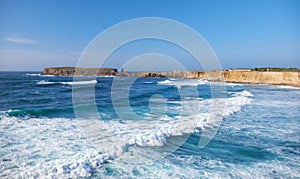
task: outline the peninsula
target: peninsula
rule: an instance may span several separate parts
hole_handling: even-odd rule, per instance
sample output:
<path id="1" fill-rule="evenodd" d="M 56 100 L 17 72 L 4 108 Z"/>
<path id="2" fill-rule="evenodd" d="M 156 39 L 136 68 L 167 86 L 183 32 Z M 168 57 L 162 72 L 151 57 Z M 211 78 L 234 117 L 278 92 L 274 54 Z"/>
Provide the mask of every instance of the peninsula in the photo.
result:
<path id="1" fill-rule="evenodd" d="M 236 83 L 260 84 L 283 85 L 287 85 L 291 86 L 300 87 L 300 69 L 294 68 L 265 68 L 243 69 L 230 69 L 226 70 L 204 71 L 182 71 L 160 72 L 118 72 L 117 69 L 111 68 L 88 68 L 66 67 L 58 67 L 54 68 L 44 68 L 43 75 L 77 76 L 133 76 L 149 78 L 158 78 L 169 77 L 173 78 L 196 79 L 201 79 L 211 81 L 220 81 Z"/>

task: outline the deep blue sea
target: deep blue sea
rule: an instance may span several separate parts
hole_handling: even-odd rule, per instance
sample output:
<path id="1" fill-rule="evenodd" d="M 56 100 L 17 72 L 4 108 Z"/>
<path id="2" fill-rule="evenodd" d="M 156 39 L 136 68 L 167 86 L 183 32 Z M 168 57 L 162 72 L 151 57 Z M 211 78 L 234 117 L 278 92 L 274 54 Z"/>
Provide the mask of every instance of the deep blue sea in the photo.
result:
<path id="1" fill-rule="evenodd" d="M 0 72 L 0 178 L 160 178 L 300 178 L 300 88 L 284 86 L 234 84 L 228 83 L 222 94 L 212 98 L 211 85 L 219 86 L 221 83 L 190 79 L 145 78 L 119 77 L 79 77 L 75 80 L 71 77 L 49 76 L 43 76 L 36 72 Z M 213 100 L 221 100 L 225 102 L 220 114 L 222 121 L 213 139 L 203 148 L 199 148 L 199 142 L 205 131 L 219 123 L 211 118 Z"/>

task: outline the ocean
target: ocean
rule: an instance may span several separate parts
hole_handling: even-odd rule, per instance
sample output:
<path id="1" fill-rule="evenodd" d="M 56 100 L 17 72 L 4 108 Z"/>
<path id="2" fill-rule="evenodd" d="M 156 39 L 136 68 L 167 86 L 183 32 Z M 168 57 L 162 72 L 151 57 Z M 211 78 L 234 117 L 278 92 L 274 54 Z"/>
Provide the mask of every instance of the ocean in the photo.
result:
<path id="1" fill-rule="evenodd" d="M 210 118 L 212 106 L 212 96 L 211 85 L 217 86 L 223 84 L 193 79 L 143 78 L 133 79 L 129 77 L 79 77 L 74 81 L 72 77 L 52 76 L 44 76 L 37 72 L 0 72 L 0 178 L 161 178 L 300 178 L 300 88 L 286 86 L 237 84 L 227 83 L 221 96 L 225 102 L 222 111 L 220 124 Z M 205 131 L 215 124 L 219 125 L 213 139 L 204 147 L 199 147 L 199 142 Z"/>

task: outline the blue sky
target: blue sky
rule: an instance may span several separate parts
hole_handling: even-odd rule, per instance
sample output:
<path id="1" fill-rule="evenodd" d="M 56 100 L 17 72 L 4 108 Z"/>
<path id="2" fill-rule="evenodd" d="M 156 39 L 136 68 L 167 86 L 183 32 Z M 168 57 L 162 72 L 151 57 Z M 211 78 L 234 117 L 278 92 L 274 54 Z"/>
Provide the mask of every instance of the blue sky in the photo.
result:
<path id="1" fill-rule="evenodd" d="M 204 37 L 213 49 L 218 57 L 223 68 L 254 67 L 300 67 L 300 1 L 296 0 L 218 0 L 203 1 L 199 0 L 191 1 L 131 0 L 83 1 L 70 0 L 54 1 L 30 1 L 0 0 L 0 70 L 6 70 L 41 71 L 44 67 L 55 66 L 75 66 L 82 52 L 93 38 L 107 28 L 123 21 L 141 17 L 160 17 L 172 19 L 188 25 Z M 112 67 L 119 68 L 124 58 L 132 57 L 133 54 L 160 52 L 162 48 L 169 49 L 168 53 L 174 53 L 173 57 L 189 69 L 199 69 L 191 63 L 186 64 L 187 55 L 179 53 L 172 45 L 158 42 L 138 42 L 120 50 L 119 54 L 112 58 L 113 63 L 107 63 Z"/>

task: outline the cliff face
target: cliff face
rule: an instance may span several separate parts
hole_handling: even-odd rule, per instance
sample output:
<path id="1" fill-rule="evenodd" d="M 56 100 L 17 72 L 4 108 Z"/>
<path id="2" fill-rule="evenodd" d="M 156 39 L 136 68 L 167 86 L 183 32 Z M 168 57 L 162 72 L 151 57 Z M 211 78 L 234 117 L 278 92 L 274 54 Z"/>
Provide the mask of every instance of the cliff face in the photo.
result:
<path id="1" fill-rule="evenodd" d="M 131 73 L 125 76 L 153 77 L 160 77 L 183 78 L 187 78 L 204 79 L 210 81 L 221 81 L 238 83 L 261 84 L 285 85 L 295 86 L 300 87 L 300 72 L 284 72 L 250 71 L 175 71 L 173 72 L 145 72 Z"/>
<path id="2" fill-rule="evenodd" d="M 87 76 L 105 76 L 116 75 L 117 71 L 116 69 L 110 68 L 84 68 L 66 67 L 57 67 L 55 68 L 44 68 L 43 75 L 51 75 L 70 76 L 80 76 L 78 75 Z"/>
<path id="3" fill-rule="evenodd" d="M 264 71 L 252 71 L 248 70 L 246 71 L 240 70 L 220 71 L 222 70 L 214 71 L 183 71 L 161 72 L 135 72 L 137 73 L 120 72 L 118 73 L 116 69 L 110 68 L 86 68 L 64 67 L 59 67 L 57 68 L 45 68 L 43 74 L 44 75 L 50 75 L 73 76 L 77 75 L 88 76 L 107 76 L 111 75 L 124 76 L 151 77 L 158 78 L 164 77 L 177 78 L 187 78 L 204 79 L 210 81 L 221 81 L 239 83 L 262 84 L 285 85 L 300 87 L 300 72 L 286 72 Z"/>
<path id="4" fill-rule="evenodd" d="M 300 72 L 269 72 L 249 71 L 224 71 L 224 80 L 227 82 L 251 83 L 254 84 L 266 84 L 283 85 L 300 86 Z"/>
<path id="5" fill-rule="evenodd" d="M 191 76 L 197 78 L 204 79 L 210 81 L 221 81 L 239 83 L 260 84 L 286 85 L 295 86 L 300 87 L 300 72 L 277 72 L 249 71 L 212 71 L 204 72 L 198 71 L 200 72 L 196 72 L 190 73 Z"/>

